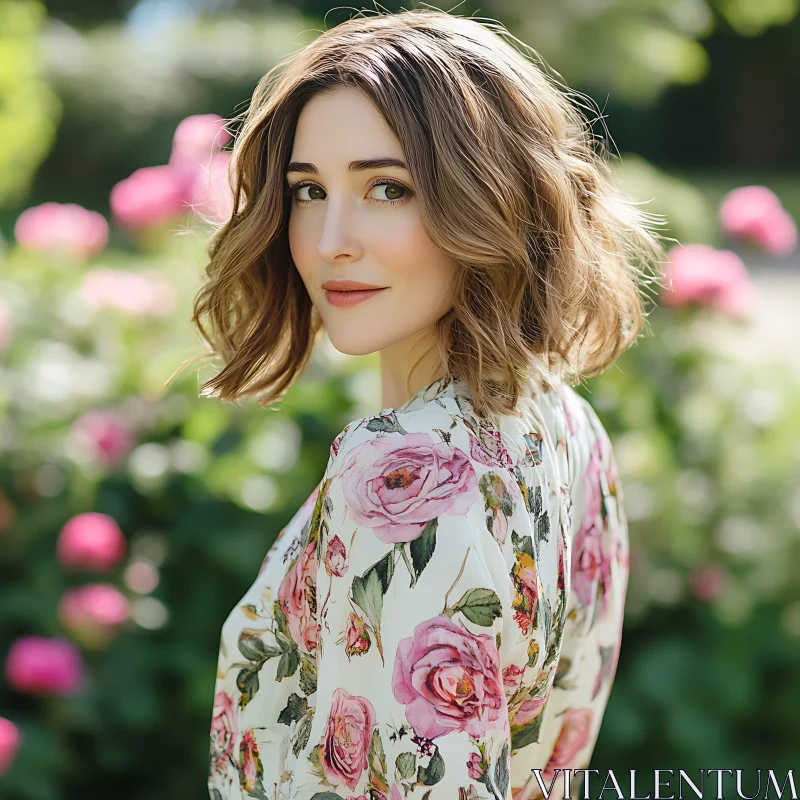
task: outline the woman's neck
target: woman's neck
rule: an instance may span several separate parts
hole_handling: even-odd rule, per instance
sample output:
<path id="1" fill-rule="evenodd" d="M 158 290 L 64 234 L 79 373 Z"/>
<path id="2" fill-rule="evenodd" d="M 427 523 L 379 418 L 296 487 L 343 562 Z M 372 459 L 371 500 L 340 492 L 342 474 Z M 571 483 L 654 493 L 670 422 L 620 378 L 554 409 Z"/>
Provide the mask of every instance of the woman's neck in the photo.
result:
<path id="1" fill-rule="evenodd" d="M 424 331 L 402 340 L 380 351 L 382 408 L 396 408 L 402 405 L 424 388 L 445 375 L 446 370 L 437 354 L 432 333 Z"/>

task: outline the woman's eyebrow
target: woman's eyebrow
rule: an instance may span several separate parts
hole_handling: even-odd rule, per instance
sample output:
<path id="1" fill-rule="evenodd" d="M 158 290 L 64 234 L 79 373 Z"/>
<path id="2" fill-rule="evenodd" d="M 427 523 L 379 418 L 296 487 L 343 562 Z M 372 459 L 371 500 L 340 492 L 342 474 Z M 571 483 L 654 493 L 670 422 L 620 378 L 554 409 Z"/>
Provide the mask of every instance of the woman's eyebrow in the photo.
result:
<path id="1" fill-rule="evenodd" d="M 402 160 L 390 157 L 351 161 L 348 166 L 348 172 L 355 172 L 372 169 L 391 167 L 395 167 L 407 170 L 407 166 Z M 286 169 L 286 173 L 297 172 L 315 174 L 319 174 L 315 165 L 309 162 L 298 162 L 294 161 L 289 163 Z"/>

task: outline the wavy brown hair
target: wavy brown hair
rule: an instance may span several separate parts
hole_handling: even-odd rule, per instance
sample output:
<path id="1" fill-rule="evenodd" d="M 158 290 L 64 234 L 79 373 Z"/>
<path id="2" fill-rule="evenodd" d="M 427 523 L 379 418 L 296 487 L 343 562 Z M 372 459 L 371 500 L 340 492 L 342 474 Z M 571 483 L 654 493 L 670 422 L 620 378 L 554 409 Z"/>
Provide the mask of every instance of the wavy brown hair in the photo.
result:
<path id="1" fill-rule="evenodd" d="M 213 355 L 223 358 L 225 368 L 203 385 L 201 392 L 229 400 L 260 392 L 265 406 L 281 398 L 303 370 L 323 326 L 291 258 L 287 232 L 289 204 L 284 174 L 291 152 L 295 127 L 304 104 L 317 93 L 343 86 L 357 87 L 367 95 L 400 141 L 417 193 L 422 221 L 432 241 L 457 264 L 452 308 L 434 324 L 436 345 L 444 370 L 466 381 L 477 414 L 513 413 L 525 379 L 534 370 L 548 380 L 575 383 L 605 371 L 638 336 L 646 321 L 645 288 L 661 279 L 656 267 L 662 254 L 658 217 L 641 211 L 613 185 L 604 147 L 580 109 L 582 95 L 568 90 L 514 44 L 517 40 L 502 26 L 427 8 L 356 16 L 330 29 L 271 69 L 258 83 L 234 141 L 230 170 L 234 200 L 232 215 L 211 237 L 205 283 L 195 300 L 193 318 Z"/>

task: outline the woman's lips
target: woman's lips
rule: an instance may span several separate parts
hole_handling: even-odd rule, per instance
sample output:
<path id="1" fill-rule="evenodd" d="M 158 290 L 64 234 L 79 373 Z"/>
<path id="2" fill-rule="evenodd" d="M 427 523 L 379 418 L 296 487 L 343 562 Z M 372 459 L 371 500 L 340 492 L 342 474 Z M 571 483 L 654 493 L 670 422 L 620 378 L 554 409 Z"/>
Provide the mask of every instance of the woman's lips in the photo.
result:
<path id="1" fill-rule="evenodd" d="M 325 289 L 325 297 L 329 304 L 338 307 L 349 307 L 355 305 L 373 297 L 389 287 L 379 288 L 380 289 L 365 290 L 336 291 Z"/>

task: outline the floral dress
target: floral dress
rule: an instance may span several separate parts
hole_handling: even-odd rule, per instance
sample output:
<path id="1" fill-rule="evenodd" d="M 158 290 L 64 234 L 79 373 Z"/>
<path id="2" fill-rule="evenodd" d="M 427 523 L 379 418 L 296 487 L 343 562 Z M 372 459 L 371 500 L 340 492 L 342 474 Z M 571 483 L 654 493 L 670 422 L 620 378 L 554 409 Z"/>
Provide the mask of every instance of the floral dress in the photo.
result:
<path id="1" fill-rule="evenodd" d="M 628 573 L 628 539 L 623 500 L 610 441 L 591 406 L 569 386 L 533 379 L 518 403 L 519 416 L 503 415 L 491 423 L 476 416 L 465 381 L 448 375 L 425 388 L 403 406 L 352 422 L 335 438 L 321 482 L 269 549 L 255 581 L 223 624 L 213 708 L 208 786 L 211 799 L 267 798 L 274 800 L 501 800 L 579 796 L 583 778 L 564 772 L 588 767 L 616 670 Z"/>

